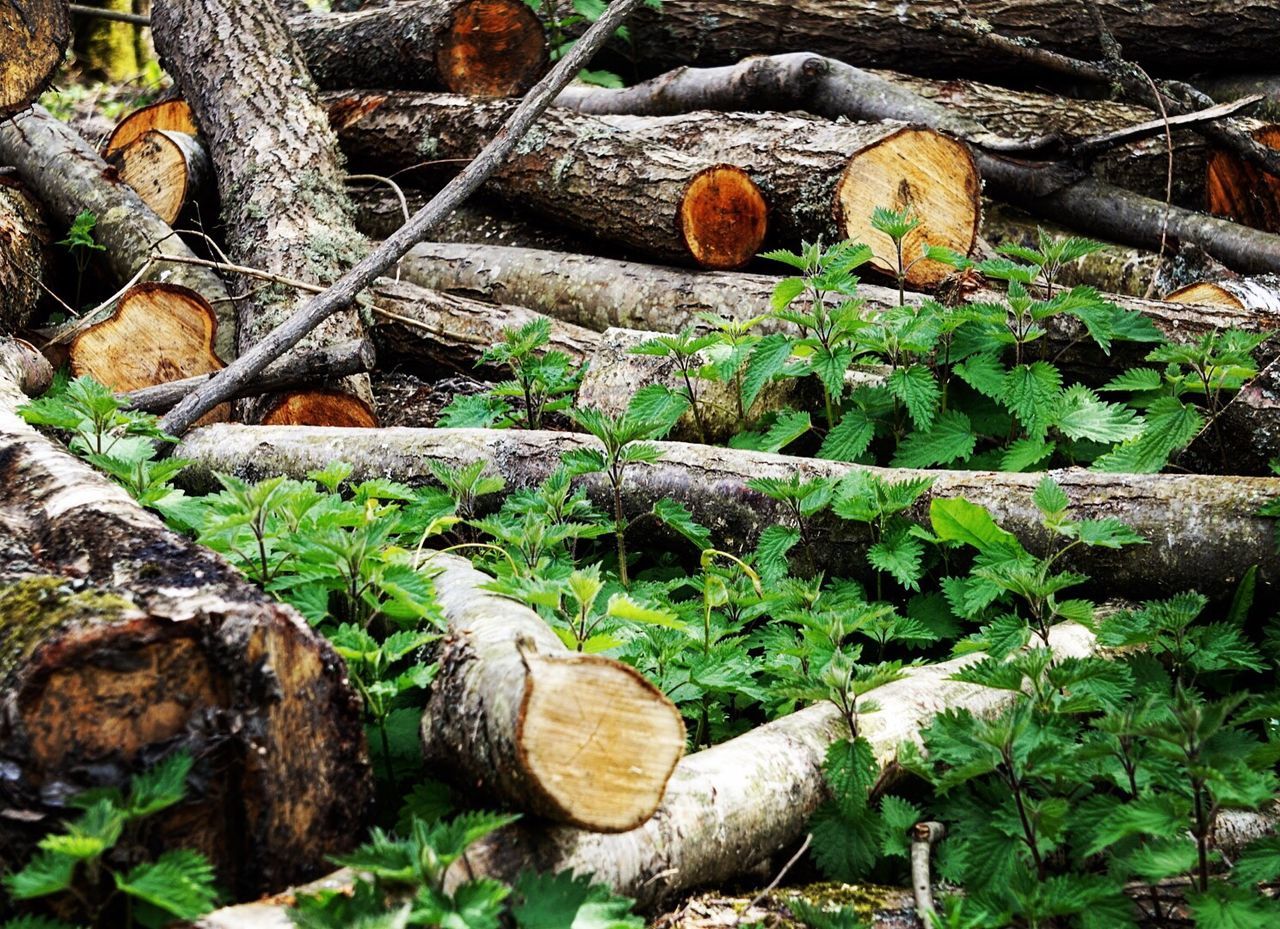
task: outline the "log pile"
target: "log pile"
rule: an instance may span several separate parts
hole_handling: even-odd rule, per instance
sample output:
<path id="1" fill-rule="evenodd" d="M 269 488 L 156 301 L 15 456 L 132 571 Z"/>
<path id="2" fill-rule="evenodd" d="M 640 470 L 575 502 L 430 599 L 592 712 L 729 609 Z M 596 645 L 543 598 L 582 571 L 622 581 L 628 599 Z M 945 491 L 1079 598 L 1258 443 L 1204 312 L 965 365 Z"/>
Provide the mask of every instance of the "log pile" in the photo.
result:
<path id="1" fill-rule="evenodd" d="M 683 384 L 675 362 L 633 355 L 635 345 L 722 318 L 768 338 L 795 325 L 766 315 L 783 270 L 760 253 L 856 240 L 869 246 L 857 293 L 865 323 L 907 307 L 1001 302 L 1005 291 L 967 265 L 1040 243 L 1040 230 L 1105 239 L 1106 248 L 1059 268 L 1058 284 L 1089 286 L 1179 344 L 1233 328 L 1263 336 L 1258 375 L 1214 415 L 1178 467 L 1218 458 L 1231 473 L 1110 474 L 1074 468 L 1052 472 L 1078 517 L 1122 518 L 1148 545 L 1074 550 L 1061 564 L 1133 599 L 1191 587 L 1226 602 L 1241 582 L 1280 586 L 1273 522 L 1257 514 L 1280 493 L 1266 466 L 1280 454 L 1280 256 L 1280 79 L 1208 72 L 1271 67 L 1280 24 L 1266 4 L 1236 0 L 1157 5 L 1095 0 L 1105 36 L 1074 0 L 880 3 L 857 0 L 670 0 L 635 13 L 627 40 L 605 38 L 641 0 L 614 0 L 600 26 L 569 24 L 570 52 L 554 11 L 522 0 L 417 0 L 309 5 L 228 0 L 158 1 L 148 22 L 173 91 L 124 117 L 98 150 L 36 102 L 70 40 L 65 3 L 0 0 L 0 463 L 0 798 L 0 873 L 25 861 L 67 790 L 116 785 L 176 744 L 196 755 L 199 790 L 158 828 L 157 842 L 198 847 L 240 899 L 310 878 L 367 832 L 373 790 L 360 706 L 337 652 L 304 621 L 21 421 L 15 407 L 48 378 L 44 358 L 115 390 L 127 408 L 165 413 L 188 492 L 214 491 L 221 475 L 251 481 L 351 464 L 353 479 L 423 485 L 478 461 L 516 494 L 599 445 L 555 416 L 546 430 L 380 428 L 379 378 L 510 377 L 488 349 L 522 325 L 544 326 L 548 349 L 587 369 L 574 404 L 620 416 L 637 387 Z M 570 651 L 538 612 L 503 596 L 464 557 L 419 546 L 412 567 L 432 573 L 441 623 L 438 669 L 416 738 L 432 771 L 475 798 L 528 814 L 479 845 L 448 877 L 512 877 L 526 868 L 580 870 L 651 908 L 794 847 L 827 791 L 819 767 L 846 724 L 829 705 L 812 706 L 688 757 L 681 711 L 651 682 L 620 660 Z M 752 486 L 760 477 L 932 479 L 905 519 L 927 531 L 930 501 L 958 496 L 987 507 L 1030 552 L 1049 552 L 1043 516 L 1030 500 L 1041 474 L 892 468 L 717 447 L 745 420 L 799 399 L 764 391 L 722 423 L 684 414 L 655 461 L 634 462 L 622 487 L 602 473 L 573 477 L 589 501 L 659 549 L 671 533 L 648 518 L 662 499 L 682 504 L 722 552 L 747 553 L 791 511 Z M 880 709 L 865 731 L 883 771 L 941 708 L 996 711 L 1013 697 L 950 680 L 973 655 L 918 668 L 875 693 Z M 1078 319 L 1047 318 L 1037 350 L 1075 380 L 1095 387 L 1145 358 L 1148 344 L 1095 345 Z M 805 529 L 814 573 L 867 580 L 875 534 L 825 515 Z M 568 80 L 600 50 L 636 83 L 610 88 Z M 1092 633 L 1064 624 L 1051 641 L 1059 658 L 1093 654 Z M 211 915 L 204 926 L 240 927 L 281 916 L 268 905 Z M 54 244 L 87 211 L 94 219 L 88 250 L 62 255 Z M 916 221 L 899 243 L 885 233 L 880 207 Z M 92 299 L 69 307 L 75 256 Z M 884 369 L 867 366 L 845 384 L 884 383 Z"/>

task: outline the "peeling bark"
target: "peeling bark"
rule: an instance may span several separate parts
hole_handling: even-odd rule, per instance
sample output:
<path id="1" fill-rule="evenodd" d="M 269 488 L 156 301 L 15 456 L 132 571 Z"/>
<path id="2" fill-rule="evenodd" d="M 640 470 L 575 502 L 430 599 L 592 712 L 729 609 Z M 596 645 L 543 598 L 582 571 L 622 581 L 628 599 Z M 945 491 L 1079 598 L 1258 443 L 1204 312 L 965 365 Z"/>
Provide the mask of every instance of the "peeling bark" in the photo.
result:
<path id="1" fill-rule="evenodd" d="M 1151 543 L 1119 550 L 1089 550 L 1071 561 L 1099 587 L 1135 597 L 1193 587 L 1211 595 L 1228 592 L 1251 565 L 1258 564 L 1265 584 L 1280 579 L 1280 557 L 1273 546 L 1273 521 L 1252 515 L 1280 493 L 1280 479 L 1179 474 L 1131 475 L 1065 469 L 1049 472 L 1073 502 L 1072 515 L 1082 518 L 1117 517 Z M 839 477 L 863 469 L 893 481 L 929 476 L 935 483 L 910 515 L 925 524 L 930 499 L 960 496 L 989 508 L 997 521 L 1035 551 L 1044 551 L 1050 540 L 1030 499 L 1043 475 L 880 468 L 679 443 L 657 443 L 664 456 L 658 463 L 629 468 L 624 488 L 624 508 L 632 519 L 666 496 L 684 504 L 728 552 L 748 551 L 763 527 L 789 519 L 783 507 L 747 487 L 747 480 L 760 477 Z M 282 473 L 298 477 L 340 459 L 354 464 L 356 480 L 379 475 L 413 483 L 431 482 L 428 462 L 436 461 L 456 467 L 483 460 L 514 489 L 539 484 L 557 467 L 564 451 L 597 446 L 594 439 L 570 433 L 452 429 L 385 429 L 374 435 L 344 429 L 256 429 L 216 424 L 190 433 L 174 453 L 195 463 L 183 478 L 194 487 L 210 486 L 215 469 L 255 480 Z M 833 519 L 814 522 L 816 566 L 838 574 L 865 575 L 865 550 L 869 542 L 863 527 Z M 596 476 L 584 482 L 597 505 L 611 506 L 606 483 Z"/>
<path id="2" fill-rule="evenodd" d="M 372 793 L 358 703 L 337 653 L 297 615 L 250 584 L 219 557 L 171 531 L 118 487 L 25 424 L 14 410 L 22 399 L 8 346 L 0 380 L 0 513 L 5 560 L 0 579 L 0 758 L 7 773 L 0 785 L 0 867 L 7 871 L 24 862 L 32 845 L 67 810 L 62 798 L 90 787 L 118 786 L 176 745 L 186 746 L 198 758 L 190 801 L 157 819 L 155 839 L 163 847 L 194 847 L 211 856 L 225 885 L 243 895 L 312 876 L 330 855 L 350 847 L 365 825 Z"/>

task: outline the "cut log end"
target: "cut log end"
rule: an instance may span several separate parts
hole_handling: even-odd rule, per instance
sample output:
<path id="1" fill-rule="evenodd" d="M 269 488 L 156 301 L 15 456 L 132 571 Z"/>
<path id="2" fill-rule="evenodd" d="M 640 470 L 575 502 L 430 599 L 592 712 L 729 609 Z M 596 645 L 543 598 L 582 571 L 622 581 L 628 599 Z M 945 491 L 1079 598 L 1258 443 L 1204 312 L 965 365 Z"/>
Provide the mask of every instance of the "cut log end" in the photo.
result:
<path id="1" fill-rule="evenodd" d="M 139 108 L 120 120 L 103 146 L 103 157 L 114 155 L 140 139 L 147 133 L 153 131 L 171 131 L 193 136 L 199 135 L 192 111 L 186 101 L 181 99 L 173 99 L 158 102 Z"/>
<path id="2" fill-rule="evenodd" d="M 1174 303 L 1208 305 L 1224 307 L 1240 310 L 1245 308 L 1243 302 L 1220 285 L 1215 283 L 1201 282 L 1177 289 L 1166 296 L 1165 301 Z"/>
<path id="3" fill-rule="evenodd" d="M 58 0 L 0 0 L 0 118 L 5 118 L 26 109 L 47 85 L 60 64 L 71 37 L 69 14 L 66 3 Z"/>
<path id="4" fill-rule="evenodd" d="M 180 131 L 155 129 L 147 131 L 116 154 L 121 179 L 135 190 L 144 202 L 165 222 L 171 225 L 176 222 L 185 206 L 199 187 L 207 173 L 207 155 L 193 136 Z"/>
<path id="5" fill-rule="evenodd" d="M 733 269 L 745 265 L 761 248 L 767 229 L 767 205 L 761 192 L 741 168 L 728 165 L 717 165 L 699 172 L 689 184 L 680 207 L 679 219 L 681 232 L 692 257 L 702 266 L 717 269 Z"/>
<path id="6" fill-rule="evenodd" d="M 379 424 L 372 410 L 363 402 L 357 398 L 341 391 L 328 389 L 289 392 L 278 398 L 261 420 L 263 425 L 340 426 L 362 428 L 377 428 Z"/>
<path id="7" fill-rule="evenodd" d="M 981 180 L 968 147 L 928 129 L 904 129 L 852 157 L 838 184 L 836 195 L 837 223 L 847 238 L 868 244 L 875 254 L 873 265 L 882 272 L 894 274 L 897 260 L 892 241 L 871 226 L 872 213 L 877 206 L 897 210 L 909 208 L 921 224 L 904 240 L 903 255 L 907 285 L 919 288 L 934 287 L 954 270 L 936 261 L 919 260 L 925 246 L 945 247 L 967 256 L 977 240 L 981 217 Z"/>
<path id="8" fill-rule="evenodd" d="M 1206 209 L 1210 214 L 1228 218 L 1243 225 L 1273 233 L 1280 233 L 1280 179 L 1273 177 L 1258 167 L 1247 163 L 1234 154 L 1220 151 L 1209 155 L 1206 168 Z M 1266 125 L 1251 133 L 1254 139 L 1269 148 L 1280 149 L 1280 126 Z"/>
<path id="9" fill-rule="evenodd" d="M 536 15 L 522 0 L 473 0 L 458 7 L 436 55 L 437 70 L 445 87 L 452 92 L 474 96 L 499 97 L 521 95 L 533 85 L 545 69 L 547 61 L 545 33 Z"/>
<path id="10" fill-rule="evenodd" d="M 663 798 L 665 787 L 684 751 L 685 731 L 678 711 L 650 683 L 629 667 L 589 656 L 537 657 L 530 659 L 530 674 L 520 715 L 519 750 L 531 776 L 546 792 L 553 806 L 563 811 L 566 821 L 602 832 L 622 832 L 638 827 L 652 815 Z"/>

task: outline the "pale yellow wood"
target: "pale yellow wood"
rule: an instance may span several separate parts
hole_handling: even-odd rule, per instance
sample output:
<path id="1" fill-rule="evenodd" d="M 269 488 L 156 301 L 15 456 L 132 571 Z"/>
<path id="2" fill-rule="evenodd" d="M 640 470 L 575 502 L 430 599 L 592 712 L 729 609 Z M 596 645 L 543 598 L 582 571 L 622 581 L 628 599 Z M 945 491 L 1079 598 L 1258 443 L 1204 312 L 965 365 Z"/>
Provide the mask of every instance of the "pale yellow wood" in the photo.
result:
<path id="1" fill-rule="evenodd" d="M 683 728 L 672 724 L 670 704 L 655 699 L 653 687 L 631 668 L 589 656 L 532 656 L 517 742 L 531 773 L 556 802 L 572 812 L 577 820 L 594 824 L 600 831 L 629 830 L 649 817 L 684 749 Z"/>
<path id="2" fill-rule="evenodd" d="M 1227 292 L 1219 285 L 1212 283 L 1197 283 L 1176 290 L 1167 295 L 1165 299 L 1169 302 L 1220 306 L 1235 309 L 1244 309 L 1243 304 L 1236 298 Z"/>
<path id="3" fill-rule="evenodd" d="M 103 149 L 104 156 L 109 156 L 123 149 L 150 130 L 170 130 L 197 136 L 198 132 L 190 107 L 184 100 L 174 99 L 151 104 L 134 111 L 120 121 L 116 126 Z"/>
<path id="4" fill-rule="evenodd" d="M 118 153 L 120 178 L 135 190 L 146 204 L 167 223 L 174 224 L 203 177 L 207 157 L 197 141 L 191 135 L 174 131 L 152 130 L 143 134 Z"/>
<path id="5" fill-rule="evenodd" d="M 874 251 L 874 267 L 891 274 L 897 263 L 893 241 L 870 225 L 875 207 L 899 210 L 909 207 L 921 224 L 904 241 L 904 262 L 908 265 L 907 284 L 916 287 L 933 287 L 954 270 L 936 261 L 919 260 L 926 245 L 946 247 L 966 256 L 974 245 L 980 221 L 980 178 L 967 147 L 933 131 L 905 128 L 852 156 L 837 186 L 838 219 L 846 238 L 867 244 Z M 888 199 L 885 191 L 894 191 Z"/>

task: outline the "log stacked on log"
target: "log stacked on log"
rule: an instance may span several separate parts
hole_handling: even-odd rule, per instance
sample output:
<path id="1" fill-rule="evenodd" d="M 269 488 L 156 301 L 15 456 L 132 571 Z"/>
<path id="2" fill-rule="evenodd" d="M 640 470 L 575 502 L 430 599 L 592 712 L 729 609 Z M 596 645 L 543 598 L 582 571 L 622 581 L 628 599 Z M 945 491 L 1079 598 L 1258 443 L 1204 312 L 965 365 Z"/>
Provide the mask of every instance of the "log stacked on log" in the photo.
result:
<path id="1" fill-rule="evenodd" d="M 527 205 L 555 219 L 658 258 L 716 268 L 738 268 L 754 256 L 765 238 L 767 205 L 760 192 L 743 168 L 706 157 L 690 157 L 668 147 L 646 144 L 589 117 L 558 111 L 546 114 L 532 134 L 491 181 L 490 189 L 505 199 Z M 325 96 L 331 122 L 353 167 L 391 173 L 437 160 L 469 162 L 496 133 L 515 105 L 508 101 L 476 101 L 449 95 L 349 93 Z"/>
<path id="2" fill-rule="evenodd" d="M 3 0 L 0 4 L 0 120 L 9 117 L 27 108 L 49 84 L 62 61 L 71 37 L 70 19 L 67 4 L 61 0 Z"/>
<path id="3" fill-rule="evenodd" d="M 159 838 L 170 835 L 209 854 L 226 886 L 241 894 L 276 888 L 312 873 L 329 855 L 351 846 L 366 818 L 371 789 L 358 704 L 336 652 L 296 614 L 247 582 L 220 558 L 168 529 L 119 488 L 27 425 L 17 415 L 23 349 L 7 341 L 0 348 L 0 455 L 4 461 L 5 562 L 0 589 L 0 757 L 7 773 L 0 790 L 0 867 L 7 871 L 22 863 L 49 818 L 65 814 L 59 798 L 87 788 L 122 786 L 130 776 L 176 745 L 185 745 L 199 760 L 194 799 L 158 822 Z"/>
<path id="4" fill-rule="evenodd" d="M 198 140 L 198 129 L 189 107 L 184 100 L 175 99 L 154 103 L 134 111 L 118 122 L 103 148 L 103 156 L 117 166 L 121 178 L 167 223 L 174 224 L 189 201 L 195 198 L 210 177 L 209 155 Z"/>
<path id="5" fill-rule="evenodd" d="M 21 184 L 0 177 L 0 333 L 12 333 L 22 330 L 33 318 L 37 303 L 43 295 L 42 286 L 48 286 L 52 260 L 52 237 L 38 204 Z"/>

